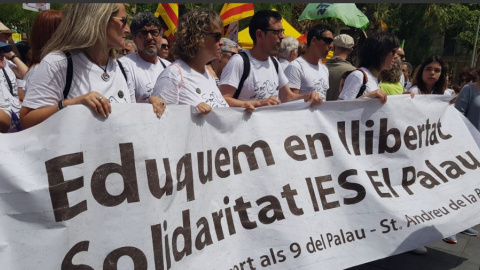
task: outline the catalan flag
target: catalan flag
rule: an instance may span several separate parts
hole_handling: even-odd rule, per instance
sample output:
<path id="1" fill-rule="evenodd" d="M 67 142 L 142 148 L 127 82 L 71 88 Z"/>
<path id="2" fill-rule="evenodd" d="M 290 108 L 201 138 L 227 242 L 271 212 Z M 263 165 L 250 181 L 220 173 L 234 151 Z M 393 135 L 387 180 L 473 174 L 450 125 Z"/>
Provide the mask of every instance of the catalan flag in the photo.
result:
<path id="1" fill-rule="evenodd" d="M 179 4 L 177 3 L 159 3 L 156 11 L 154 15 L 158 18 L 160 16 L 163 20 L 166 26 L 166 30 L 164 34 L 167 38 L 171 40 L 176 29 L 178 24 L 178 8 Z"/>
<path id="2" fill-rule="evenodd" d="M 244 18 L 248 17 L 253 16 L 254 12 L 254 7 L 253 3 L 225 3 L 220 13 L 224 25 L 227 25 L 233 22 L 238 21 Z"/>

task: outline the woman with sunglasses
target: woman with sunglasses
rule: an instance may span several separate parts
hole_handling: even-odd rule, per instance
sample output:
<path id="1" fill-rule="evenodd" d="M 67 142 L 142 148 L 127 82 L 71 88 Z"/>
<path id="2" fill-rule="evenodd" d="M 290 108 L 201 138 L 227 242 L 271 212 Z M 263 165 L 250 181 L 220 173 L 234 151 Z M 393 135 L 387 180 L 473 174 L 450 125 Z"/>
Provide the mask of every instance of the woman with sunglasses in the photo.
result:
<path id="1" fill-rule="evenodd" d="M 227 103 L 221 94 L 217 86 L 213 77 L 206 68 L 206 64 L 220 56 L 222 43 L 221 39 L 222 35 L 222 21 L 219 15 L 213 10 L 200 10 L 193 10 L 183 15 L 179 20 L 178 27 L 174 37 L 172 52 L 177 59 L 161 73 L 155 85 L 153 94 L 160 97 L 165 100 L 167 104 L 185 104 L 194 106 L 203 114 L 207 114 L 215 107 L 228 107 Z"/>
<path id="2" fill-rule="evenodd" d="M 27 83 L 29 88 L 25 97 L 21 111 L 21 121 L 23 128 L 31 127 L 43 121 L 66 106 L 82 104 L 88 107 L 96 114 L 106 118 L 112 111 L 110 103 L 135 103 L 134 93 L 129 87 L 118 63 L 114 58 L 113 49 L 119 49 L 125 47 L 125 36 L 129 31 L 124 4 L 114 3 L 75 3 L 66 5 L 64 18 L 52 37 L 45 46 L 42 53 L 42 58 L 37 71 L 28 78 Z M 151 100 L 158 117 L 163 113 L 164 107 L 160 99 L 155 98 Z M 71 76 L 66 77 L 70 59 L 73 67 Z"/>
<path id="3" fill-rule="evenodd" d="M 398 38 L 392 34 L 387 32 L 377 32 L 368 37 L 359 51 L 360 68 L 354 71 L 347 77 L 342 91 L 339 96 L 339 100 L 355 99 L 361 97 L 379 98 L 382 103 L 386 103 L 387 97 L 386 92 L 380 89 L 378 77 L 383 70 L 389 70 L 393 67 L 394 61 L 398 57 L 396 53 L 400 46 Z"/>

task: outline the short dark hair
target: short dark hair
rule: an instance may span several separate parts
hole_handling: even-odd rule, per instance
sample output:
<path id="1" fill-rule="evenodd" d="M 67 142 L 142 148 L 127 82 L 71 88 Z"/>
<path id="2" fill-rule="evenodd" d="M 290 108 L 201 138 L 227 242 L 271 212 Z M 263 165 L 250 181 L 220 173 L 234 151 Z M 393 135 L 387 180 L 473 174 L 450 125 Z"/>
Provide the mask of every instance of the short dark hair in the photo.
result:
<path id="1" fill-rule="evenodd" d="M 475 82 L 477 79 L 477 71 L 475 68 L 469 67 L 464 67 L 460 73 L 460 79 L 461 81 L 462 77 L 467 77 L 467 80 L 470 81 Z"/>
<path id="2" fill-rule="evenodd" d="M 373 34 L 365 40 L 359 51 L 359 59 L 360 67 L 373 68 L 380 70 L 383 63 L 388 54 L 392 53 L 393 50 L 400 47 L 400 42 L 396 36 L 388 32 L 384 31 L 380 31 Z"/>
<path id="3" fill-rule="evenodd" d="M 408 70 L 408 71 L 412 72 L 413 70 L 413 65 L 412 67 L 411 63 L 407 62 L 402 62 L 402 65 L 406 65 Z"/>
<path id="4" fill-rule="evenodd" d="M 314 36 L 317 40 L 321 38 L 323 33 L 326 31 L 328 31 L 332 32 L 333 35 L 334 31 L 331 27 L 321 24 L 317 24 L 309 29 L 308 31 L 307 38 L 307 47 L 311 46 L 310 45 L 310 43 Z"/>
<path id="5" fill-rule="evenodd" d="M 148 11 L 144 12 L 140 12 L 135 15 L 132 19 L 132 21 L 130 25 L 130 28 L 132 36 L 136 36 L 139 30 L 143 28 L 145 26 L 149 26 L 153 25 L 158 27 L 161 32 L 162 30 L 162 24 L 158 18 L 154 16 L 155 15 L 151 12 Z"/>
<path id="6" fill-rule="evenodd" d="M 251 19 L 249 23 L 249 33 L 252 40 L 255 45 L 256 43 L 256 31 L 260 29 L 261 30 L 263 30 L 268 29 L 270 20 L 270 18 L 273 18 L 275 22 L 278 22 L 282 20 L 282 17 L 280 13 L 276 11 L 270 10 L 260 10 L 256 12 L 255 12 Z"/>
<path id="7" fill-rule="evenodd" d="M 417 68 L 414 76 L 412 81 L 412 85 L 416 85 L 422 92 L 426 92 L 426 87 L 425 83 L 422 78 L 423 71 L 427 65 L 434 62 L 438 62 L 441 67 L 441 74 L 439 80 L 435 84 L 432 90 L 431 94 L 444 94 L 444 92 L 447 87 L 447 78 L 448 67 L 446 63 L 442 59 L 440 56 L 431 56 L 424 60 L 422 64 Z"/>

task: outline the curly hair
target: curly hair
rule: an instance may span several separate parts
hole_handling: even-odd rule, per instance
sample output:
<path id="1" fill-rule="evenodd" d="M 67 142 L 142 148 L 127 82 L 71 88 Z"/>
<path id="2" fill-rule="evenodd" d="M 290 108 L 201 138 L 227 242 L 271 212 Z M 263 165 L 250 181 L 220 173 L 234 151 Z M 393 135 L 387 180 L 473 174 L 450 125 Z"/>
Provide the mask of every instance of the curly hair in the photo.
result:
<path id="1" fill-rule="evenodd" d="M 221 17 L 213 10 L 201 9 L 197 9 L 188 12 L 181 16 L 179 20 L 177 29 L 174 36 L 173 45 L 171 50 L 176 59 L 186 60 L 188 61 L 196 56 L 200 48 L 204 47 L 204 38 L 206 34 L 211 33 L 214 29 L 214 23 L 217 22 L 220 26 L 224 26 Z"/>
<path id="2" fill-rule="evenodd" d="M 402 62 L 399 58 L 395 60 L 393 65 L 391 69 L 389 70 L 385 70 L 381 71 L 380 75 L 382 82 L 392 83 L 396 83 L 400 81 L 401 76 L 403 72 L 401 66 L 402 66 Z"/>

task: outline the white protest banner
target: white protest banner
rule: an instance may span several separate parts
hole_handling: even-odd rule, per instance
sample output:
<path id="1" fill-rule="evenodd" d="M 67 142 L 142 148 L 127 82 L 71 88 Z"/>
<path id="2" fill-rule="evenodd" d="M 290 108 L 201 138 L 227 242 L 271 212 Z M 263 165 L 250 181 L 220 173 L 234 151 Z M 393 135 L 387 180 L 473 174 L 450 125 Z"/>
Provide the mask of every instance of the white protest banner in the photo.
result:
<path id="1" fill-rule="evenodd" d="M 238 108 L 217 108 L 204 117 L 188 106 L 168 106 L 164 115 L 157 120 L 149 104 L 112 104 L 112 114 L 106 119 L 95 117 L 85 106 L 69 106 L 39 125 L 16 134 L 0 134 L 0 259 L 3 269 L 317 269 L 340 269 L 407 251 L 458 232 L 479 223 L 480 187 L 478 132 L 442 96 L 393 96 L 383 105 L 377 100 L 366 99 L 340 102 L 326 102 L 314 108 L 303 102 L 260 108 L 249 114 Z"/>

